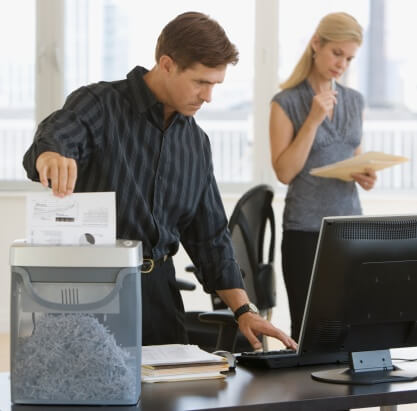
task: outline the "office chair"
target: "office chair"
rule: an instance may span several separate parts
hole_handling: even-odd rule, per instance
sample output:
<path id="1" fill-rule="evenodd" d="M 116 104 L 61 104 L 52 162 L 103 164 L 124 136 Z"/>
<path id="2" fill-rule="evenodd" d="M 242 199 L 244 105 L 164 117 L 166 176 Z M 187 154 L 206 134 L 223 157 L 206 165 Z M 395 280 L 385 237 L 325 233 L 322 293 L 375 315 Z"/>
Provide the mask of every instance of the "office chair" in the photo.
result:
<path id="1" fill-rule="evenodd" d="M 275 249 L 275 222 L 272 204 L 274 193 L 272 188 L 267 185 L 257 185 L 245 193 L 238 201 L 229 220 L 229 228 L 236 258 L 241 270 L 246 290 L 251 301 L 256 304 L 262 316 L 268 320 L 271 319 L 272 309 L 276 304 L 275 277 L 273 260 Z M 246 339 L 239 331 L 232 312 L 225 305 L 216 294 L 211 296 L 213 308 L 212 312 L 186 312 L 185 322 L 190 344 L 196 344 L 209 351 L 213 351 L 221 349 L 233 352 L 251 351 L 252 348 Z M 264 248 L 267 237 L 269 241 L 268 254 L 265 262 L 264 258 Z M 264 349 L 268 349 L 266 338 L 262 338 Z M 194 271 L 198 278 L 198 271 L 188 266 L 187 271 Z M 268 227 L 270 235 L 266 237 L 267 229 Z"/>

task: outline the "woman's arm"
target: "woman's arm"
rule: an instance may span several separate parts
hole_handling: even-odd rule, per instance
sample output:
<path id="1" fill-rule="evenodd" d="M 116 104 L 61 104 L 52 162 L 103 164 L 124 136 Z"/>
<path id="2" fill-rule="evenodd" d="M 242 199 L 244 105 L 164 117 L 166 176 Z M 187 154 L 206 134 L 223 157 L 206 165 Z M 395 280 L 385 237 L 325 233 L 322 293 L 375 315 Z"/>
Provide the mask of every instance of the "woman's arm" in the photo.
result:
<path id="1" fill-rule="evenodd" d="M 279 104 L 275 102 L 271 102 L 270 121 L 270 136 L 271 158 L 273 167 L 278 180 L 285 184 L 289 184 L 302 169 L 308 157 L 318 128 L 327 115 L 331 112 L 336 102 L 335 91 L 326 91 L 314 96 L 311 109 L 305 121 L 296 136 L 294 138 L 294 128 L 292 122 Z"/>

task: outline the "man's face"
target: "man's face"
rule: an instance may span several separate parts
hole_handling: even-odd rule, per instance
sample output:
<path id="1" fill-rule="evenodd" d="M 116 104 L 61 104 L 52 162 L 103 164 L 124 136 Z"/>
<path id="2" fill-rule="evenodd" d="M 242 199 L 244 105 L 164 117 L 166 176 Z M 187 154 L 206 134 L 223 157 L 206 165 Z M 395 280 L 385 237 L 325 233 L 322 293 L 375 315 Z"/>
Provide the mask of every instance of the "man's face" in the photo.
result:
<path id="1" fill-rule="evenodd" d="M 166 101 L 164 102 L 168 110 L 177 111 L 187 116 L 192 116 L 198 111 L 205 102 L 210 103 L 214 85 L 223 82 L 225 76 L 227 65 L 211 68 L 198 63 L 182 71 L 178 67 L 173 61 L 172 69 L 167 73 L 166 84 Z"/>

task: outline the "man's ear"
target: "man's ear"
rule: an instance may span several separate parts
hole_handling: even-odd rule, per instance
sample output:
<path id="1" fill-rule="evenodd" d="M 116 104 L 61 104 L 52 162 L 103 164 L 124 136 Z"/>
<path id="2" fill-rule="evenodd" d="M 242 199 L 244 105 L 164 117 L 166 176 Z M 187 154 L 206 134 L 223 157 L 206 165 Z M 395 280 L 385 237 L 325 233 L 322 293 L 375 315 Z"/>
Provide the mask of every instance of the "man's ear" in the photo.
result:
<path id="1" fill-rule="evenodd" d="M 173 71 L 175 69 L 176 65 L 174 61 L 170 56 L 166 55 L 162 55 L 159 60 L 159 64 L 158 64 L 161 70 L 167 73 L 169 73 Z"/>

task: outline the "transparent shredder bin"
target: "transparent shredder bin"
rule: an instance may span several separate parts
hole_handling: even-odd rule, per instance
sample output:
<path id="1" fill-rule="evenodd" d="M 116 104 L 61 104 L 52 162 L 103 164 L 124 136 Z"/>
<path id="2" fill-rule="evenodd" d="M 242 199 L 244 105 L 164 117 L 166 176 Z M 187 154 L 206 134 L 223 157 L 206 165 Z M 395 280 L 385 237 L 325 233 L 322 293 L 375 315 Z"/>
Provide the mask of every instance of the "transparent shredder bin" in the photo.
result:
<path id="1" fill-rule="evenodd" d="M 30 404 L 62 404 L 119 405 L 136 404 L 140 398 L 141 342 L 141 287 L 139 267 L 142 263 L 142 246 L 140 242 L 118 240 L 114 246 L 45 246 L 29 245 L 22 241 L 14 242 L 10 249 L 11 275 L 11 397 L 13 403 Z"/>

